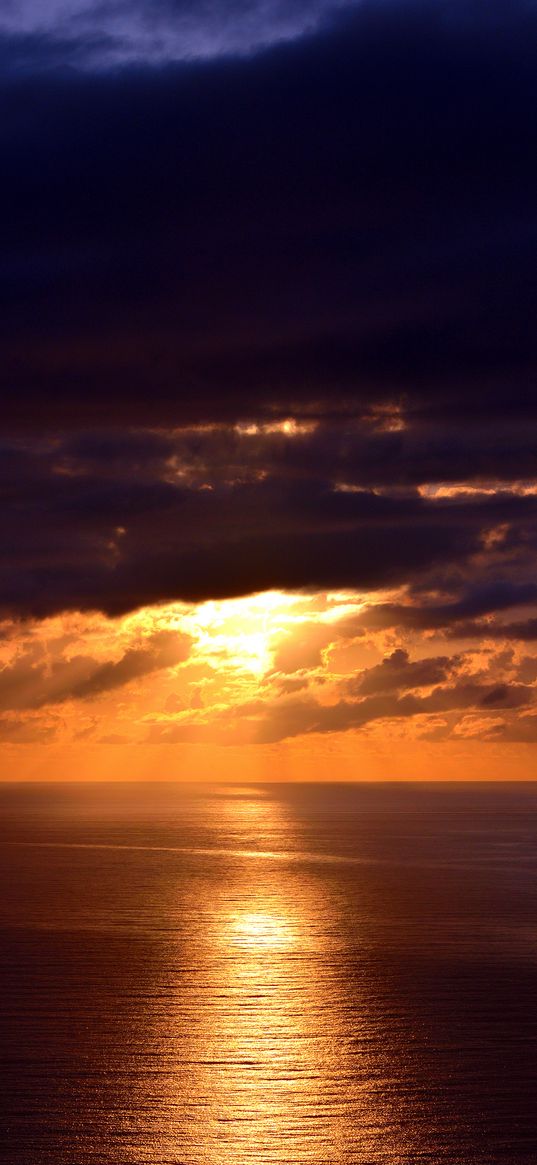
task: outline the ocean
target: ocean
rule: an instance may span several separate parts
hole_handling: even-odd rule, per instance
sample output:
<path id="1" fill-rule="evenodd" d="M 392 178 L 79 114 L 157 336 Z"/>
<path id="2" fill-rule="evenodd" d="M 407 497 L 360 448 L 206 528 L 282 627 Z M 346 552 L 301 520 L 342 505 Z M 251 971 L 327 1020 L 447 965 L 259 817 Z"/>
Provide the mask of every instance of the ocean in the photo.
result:
<path id="1" fill-rule="evenodd" d="M 537 1165 L 537 784 L 179 785 L 175 784 L 7 785 L 0 788 L 1 844 L 0 979 L 2 1102 L 0 1161 L 13 1165 L 416 1165 Z"/>

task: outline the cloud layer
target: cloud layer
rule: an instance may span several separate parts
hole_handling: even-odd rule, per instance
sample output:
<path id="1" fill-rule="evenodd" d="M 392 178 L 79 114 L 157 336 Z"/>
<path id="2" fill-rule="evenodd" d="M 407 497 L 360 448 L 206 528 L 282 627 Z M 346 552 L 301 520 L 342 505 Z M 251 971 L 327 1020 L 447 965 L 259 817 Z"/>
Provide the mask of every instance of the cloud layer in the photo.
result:
<path id="1" fill-rule="evenodd" d="M 185 744 L 265 746 L 302 737 L 354 734 L 397 733 L 405 743 L 480 738 L 488 742 L 531 742 L 536 721 L 537 661 L 523 644 L 466 643 L 456 652 L 450 651 L 449 639 L 439 629 L 427 639 L 414 630 L 374 631 L 375 614 L 382 606 L 373 594 L 359 601 L 352 594 L 290 595 L 274 592 L 240 600 L 151 607 L 112 621 L 100 615 L 65 615 L 21 624 L 4 622 L 0 649 L 3 665 L 0 675 L 0 738 L 15 743 L 33 743 L 40 739 L 75 745 L 79 741 L 143 746 Z"/>
<path id="2" fill-rule="evenodd" d="M 271 416 L 273 411 L 361 415 L 400 398 L 422 423 L 491 424 L 508 411 L 512 423 L 535 416 L 536 343 L 531 296 L 535 255 L 535 7 L 521 0 L 483 5 L 456 1 L 448 6 L 428 2 L 364 4 L 324 32 L 243 61 L 82 75 L 58 69 L 3 78 L 2 211 L 5 424 L 38 426 L 41 413 L 52 426 L 113 423 L 146 425 Z"/>
<path id="3" fill-rule="evenodd" d="M 70 612 L 102 612 L 113 621 L 145 607 L 231 598 L 275 588 L 305 596 L 328 591 L 368 596 L 342 619 L 337 650 L 357 658 L 374 645 L 375 657 L 334 673 L 326 662 L 335 646 L 321 621 L 278 645 L 269 690 L 232 698 L 252 739 L 267 741 L 425 717 L 429 731 L 533 741 L 533 645 L 537 637 L 537 331 L 535 327 L 537 8 L 528 1 L 369 0 L 360 4 L 252 4 L 223 5 L 171 3 L 98 6 L 48 6 L 44 28 L 39 4 L 5 8 L 0 27 L 3 180 L 0 191 L 2 387 L 0 618 L 21 629 Z M 186 664 L 167 626 L 155 636 L 89 657 L 81 644 L 52 660 L 23 645 L 0 675 L 8 732 L 32 735 L 41 708 L 96 699 Z M 147 729 L 160 739 L 208 731 L 203 708 L 181 709 Z M 226 712 L 215 695 L 210 731 L 227 740 Z M 490 672 L 482 652 L 499 662 Z"/>
<path id="4" fill-rule="evenodd" d="M 44 55 L 49 62 L 86 70 L 101 70 L 129 65 L 164 65 L 168 63 L 233 55 L 245 55 L 275 43 L 294 39 L 310 32 L 333 12 L 352 5 L 352 0 L 204 0 L 109 0 L 104 4 L 93 0 L 34 0 L 3 0 L 0 16 L 0 34 L 11 40 L 11 59 L 19 68 L 42 67 Z"/>
<path id="5" fill-rule="evenodd" d="M 398 480 L 396 455 L 389 480 L 389 458 L 379 459 L 378 447 L 395 450 L 414 445 L 412 430 L 389 434 L 364 424 L 355 432 L 343 423 L 336 434 L 327 424 L 301 432 L 285 421 L 275 432 L 242 431 L 223 426 L 171 433 L 89 434 L 44 439 L 26 436 L 5 444 L 3 470 L 4 507 L 0 527 L 4 552 L 0 588 L 0 608 L 4 615 L 45 615 L 68 609 L 100 609 L 114 615 L 159 601 L 221 598 L 274 588 L 323 590 L 343 588 L 367 591 L 406 586 L 405 602 L 379 605 L 371 618 L 377 627 L 450 628 L 453 634 L 474 637 L 488 628 L 491 616 L 527 612 L 512 624 L 511 634 L 531 639 L 534 629 L 537 488 L 504 479 L 483 490 L 472 479 L 454 494 Z M 436 474 L 432 448 L 425 468 L 436 477 L 445 466 L 441 450 Z M 403 453 L 399 460 L 403 480 L 410 460 Z M 491 635 L 502 635 L 501 624 L 490 626 Z"/>

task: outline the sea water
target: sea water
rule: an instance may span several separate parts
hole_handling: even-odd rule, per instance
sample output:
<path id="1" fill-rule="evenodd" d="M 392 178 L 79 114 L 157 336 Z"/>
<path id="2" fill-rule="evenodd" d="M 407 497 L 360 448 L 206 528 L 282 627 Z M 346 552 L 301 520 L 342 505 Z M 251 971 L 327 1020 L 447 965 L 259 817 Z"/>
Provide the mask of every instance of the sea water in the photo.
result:
<path id="1" fill-rule="evenodd" d="M 537 785 L 173 785 L 5 785 L 0 791 L 2 825 L 0 926 L 1 1108 L 0 1160 L 15 1165 L 382 1165 L 535 1165 L 537 1158 Z"/>

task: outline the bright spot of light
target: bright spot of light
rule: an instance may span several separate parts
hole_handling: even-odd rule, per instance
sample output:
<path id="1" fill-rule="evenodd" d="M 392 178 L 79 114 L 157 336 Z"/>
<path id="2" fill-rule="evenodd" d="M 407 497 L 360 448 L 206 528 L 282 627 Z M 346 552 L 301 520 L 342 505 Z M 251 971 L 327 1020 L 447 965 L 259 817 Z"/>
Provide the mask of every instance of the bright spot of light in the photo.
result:
<path id="1" fill-rule="evenodd" d="M 237 915 L 231 919 L 231 944 L 252 952 L 265 949 L 267 950 L 292 945 L 294 941 L 294 934 L 288 920 L 282 916 L 263 912 L 246 912 Z"/>

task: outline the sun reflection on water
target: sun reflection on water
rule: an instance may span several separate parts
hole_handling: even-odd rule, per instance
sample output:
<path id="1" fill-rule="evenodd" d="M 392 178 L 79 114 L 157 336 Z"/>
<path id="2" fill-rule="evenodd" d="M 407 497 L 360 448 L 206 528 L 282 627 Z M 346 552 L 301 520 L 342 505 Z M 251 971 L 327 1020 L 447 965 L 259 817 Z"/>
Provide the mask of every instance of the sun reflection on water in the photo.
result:
<path id="1" fill-rule="evenodd" d="M 320 983 L 315 969 L 325 941 L 319 919 L 325 907 L 305 878 L 284 860 L 277 870 L 260 855 L 256 863 L 235 857 L 235 863 L 208 912 L 204 943 L 201 995 L 209 1004 L 201 1011 L 202 1025 L 194 1035 L 192 1060 L 197 1064 L 191 1090 L 203 1098 L 203 1107 L 194 1109 L 195 1125 L 190 1132 L 187 1159 L 205 1165 L 237 1165 L 289 1161 L 304 1163 L 318 1161 L 320 1144 L 331 1141 L 331 1162 L 343 1161 L 337 1149 L 338 1136 L 333 1136 L 326 1101 L 330 1088 L 323 1067 L 334 1059 L 333 1039 L 324 1022 L 330 985 Z M 237 850 L 256 845 L 292 856 L 297 846 L 296 830 L 280 802 L 243 796 L 227 798 L 217 812 Z"/>
<path id="2" fill-rule="evenodd" d="M 170 1160 L 196 1165 L 353 1165 L 376 1161 L 372 1139 L 380 1120 L 378 1108 L 356 1069 L 356 1044 L 361 1032 L 349 1027 L 341 982 L 341 930 L 336 903 L 323 867 L 306 867 L 293 860 L 302 843 L 299 826 L 281 800 L 240 794 L 211 800 L 219 864 L 214 870 L 199 866 L 199 887 L 193 894 L 193 927 L 181 956 L 181 976 L 176 1002 L 176 1029 L 162 1037 L 176 1049 L 175 1070 L 169 1080 Z M 369 1156 L 355 1156 L 356 1121 L 362 1122 L 360 1138 Z M 355 987 L 352 1006 L 365 1016 L 365 1003 Z M 267 860 L 263 853 L 268 848 L 282 855 L 281 863 Z M 259 847 L 255 862 L 242 856 L 255 844 Z M 229 859 L 223 858 L 225 841 L 229 846 Z M 361 1073 L 368 1061 L 365 1051 Z"/>
<path id="3" fill-rule="evenodd" d="M 265 912 L 257 911 L 246 911 L 231 919 L 230 943 L 252 953 L 260 951 L 292 946 L 296 944 L 296 935 L 287 918 Z"/>

